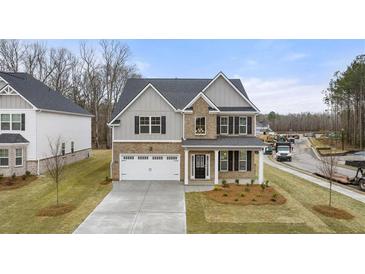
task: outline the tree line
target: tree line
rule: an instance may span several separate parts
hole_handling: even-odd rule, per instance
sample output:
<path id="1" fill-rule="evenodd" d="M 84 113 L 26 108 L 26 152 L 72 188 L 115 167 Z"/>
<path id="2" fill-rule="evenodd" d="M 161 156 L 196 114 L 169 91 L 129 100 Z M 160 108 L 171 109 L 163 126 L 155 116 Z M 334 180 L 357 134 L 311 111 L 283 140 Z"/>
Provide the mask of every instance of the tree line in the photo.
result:
<path id="1" fill-rule="evenodd" d="M 120 95 L 127 79 L 131 77 L 141 77 L 136 67 L 130 60 L 131 52 L 128 46 L 120 41 L 110 40 L 101 40 L 96 43 L 80 42 L 78 54 L 62 47 L 58 48 L 49 47 L 46 43 L 37 41 L 36 42 L 15 40 L 0 40 L 0 70 L 8 72 L 27 72 L 53 89 L 59 92 L 90 112 L 94 116 L 92 120 L 92 139 L 93 147 L 98 148 L 104 147 L 111 148 L 111 132 L 106 124 L 110 120 L 113 107 Z"/>

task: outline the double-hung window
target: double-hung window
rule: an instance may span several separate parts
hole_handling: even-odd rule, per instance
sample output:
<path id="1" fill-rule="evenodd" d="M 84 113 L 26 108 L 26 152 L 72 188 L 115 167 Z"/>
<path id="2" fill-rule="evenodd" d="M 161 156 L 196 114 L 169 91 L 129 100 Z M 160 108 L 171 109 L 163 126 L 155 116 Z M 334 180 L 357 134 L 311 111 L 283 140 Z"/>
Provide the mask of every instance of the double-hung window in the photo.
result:
<path id="1" fill-rule="evenodd" d="M 161 133 L 161 117 L 151 117 L 151 133 Z"/>
<path id="2" fill-rule="evenodd" d="M 21 130 L 21 114 L 12 114 L 11 118 L 12 122 L 12 130 Z"/>
<path id="3" fill-rule="evenodd" d="M 220 154 L 220 171 L 228 171 L 228 151 L 221 151 Z"/>
<path id="4" fill-rule="evenodd" d="M 240 116 L 239 119 L 239 134 L 247 134 L 247 117 L 243 116 Z"/>
<path id="5" fill-rule="evenodd" d="M 239 171 L 246 171 L 247 169 L 247 151 L 243 150 L 240 150 L 239 153 Z"/>
<path id="6" fill-rule="evenodd" d="M 228 134 L 228 118 L 227 116 L 224 116 L 220 117 L 220 134 Z"/>
<path id="7" fill-rule="evenodd" d="M 1 114 L 0 119 L 1 117 L 1 130 L 10 130 L 10 114 Z"/>
<path id="8" fill-rule="evenodd" d="M 195 121 L 195 127 L 196 125 L 195 134 L 198 135 L 204 135 L 206 134 L 206 130 L 205 117 L 197 117 Z"/>
<path id="9" fill-rule="evenodd" d="M 140 124 L 140 133 L 148 133 L 146 134 L 150 133 L 150 117 L 140 117 L 139 126 Z"/>
<path id="10" fill-rule="evenodd" d="M 16 148 L 16 152 L 15 156 L 16 166 L 22 166 L 23 164 L 23 149 L 21 148 Z"/>
<path id="11" fill-rule="evenodd" d="M 8 149 L 0 149 L 0 166 L 5 167 L 9 166 L 9 153 Z"/>

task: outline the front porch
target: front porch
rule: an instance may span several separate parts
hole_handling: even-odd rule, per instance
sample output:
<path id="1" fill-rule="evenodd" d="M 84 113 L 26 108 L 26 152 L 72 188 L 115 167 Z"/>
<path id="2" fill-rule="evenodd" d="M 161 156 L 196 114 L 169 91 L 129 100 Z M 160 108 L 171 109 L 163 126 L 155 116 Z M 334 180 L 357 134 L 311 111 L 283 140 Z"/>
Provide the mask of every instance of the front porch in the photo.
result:
<path id="1" fill-rule="evenodd" d="M 208 149 L 204 147 L 184 147 L 184 184 L 219 184 L 224 180 L 228 183 L 234 183 L 238 179 L 240 183 L 247 183 L 254 179 L 256 183 L 263 183 L 264 179 L 263 174 L 263 151 L 261 147 L 248 147 L 242 146 L 240 147 L 216 147 Z"/>

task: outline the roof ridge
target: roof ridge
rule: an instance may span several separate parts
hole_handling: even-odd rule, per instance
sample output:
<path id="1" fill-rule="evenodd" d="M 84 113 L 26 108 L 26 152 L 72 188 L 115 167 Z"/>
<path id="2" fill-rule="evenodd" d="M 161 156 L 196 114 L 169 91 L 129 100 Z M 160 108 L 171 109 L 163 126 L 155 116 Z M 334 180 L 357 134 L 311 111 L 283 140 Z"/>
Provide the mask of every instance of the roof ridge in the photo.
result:
<path id="1" fill-rule="evenodd" d="M 22 72 L 12 72 L 0 71 L 0 73 L 6 74 L 12 77 L 13 77 L 20 79 L 25 80 L 27 79 L 19 76 L 20 75 L 29 75 L 28 73 Z"/>

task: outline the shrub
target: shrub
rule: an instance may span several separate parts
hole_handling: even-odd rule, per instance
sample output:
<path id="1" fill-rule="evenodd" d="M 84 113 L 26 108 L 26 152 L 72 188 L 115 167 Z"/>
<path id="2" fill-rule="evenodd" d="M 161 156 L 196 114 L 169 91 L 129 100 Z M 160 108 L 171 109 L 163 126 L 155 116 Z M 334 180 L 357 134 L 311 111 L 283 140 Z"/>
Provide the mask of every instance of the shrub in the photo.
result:
<path id="1" fill-rule="evenodd" d="M 240 194 L 241 197 L 245 197 L 245 195 L 242 191 Z"/>
<path id="2" fill-rule="evenodd" d="M 226 180 L 223 180 L 222 183 L 223 187 L 227 187 L 228 185 Z"/>
<path id="3" fill-rule="evenodd" d="M 236 201 L 236 202 L 240 200 L 237 198 L 235 198 L 234 201 Z"/>
<path id="4" fill-rule="evenodd" d="M 3 179 L 4 175 L 2 174 L 0 174 L 0 181 Z"/>
<path id="5" fill-rule="evenodd" d="M 220 191 L 222 189 L 218 186 L 214 186 L 214 189 L 212 190 L 216 191 Z"/>
<path id="6" fill-rule="evenodd" d="M 26 171 L 25 174 L 28 178 L 31 174 L 31 172 L 30 171 Z"/>
<path id="7" fill-rule="evenodd" d="M 251 200 L 254 202 L 256 202 L 256 199 L 254 198 Z"/>
<path id="8" fill-rule="evenodd" d="M 271 201 L 276 202 L 277 198 L 277 194 L 276 193 L 272 195 Z"/>
<path id="9" fill-rule="evenodd" d="M 105 181 L 109 182 L 108 181 L 110 180 L 108 175 L 107 177 L 106 175 Z"/>
<path id="10" fill-rule="evenodd" d="M 250 190 L 247 186 L 244 190 L 246 191 L 244 192 L 250 192 Z"/>
<path id="11" fill-rule="evenodd" d="M 16 175 L 14 172 L 11 177 L 13 181 L 14 179 L 15 181 Z"/>
<path id="12" fill-rule="evenodd" d="M 255 179 L 251 179 L 251 187 L 254 183 Z"/>
<path id="13" fill-rule="evenodd" d="M 249 186 L 251 184 L 247 183 L 246 182 L 246 186 Z"/>
<path id="14" fill-rule="evenodd" d="M 223 197 L 227 197 L 228 195 L 229 194 L 225 192 L 224 194 L 223 192 Z"/>
<path id="15" fill-rule="evenodd" d="M 22 175 L 22 180 L 26 180 L 27 176 L 26 175 Z"/>
<path id="16" fill-rule="evenodd" d="M 235 179 L 235 182 L 238 186 L 239 184 L 239 179 Z"/>
<path id="17" fill-rule="evenodd" d="M 269 180 L 266 180 L 265 185 L 267 187 L 269 187 Z"/>
<path id="18" fill-rule="evenodd" d="M 266 187 L 267 186 L 263 183 L 261 184 L 260 184 L 262 191 L 264 191 Z"/>

